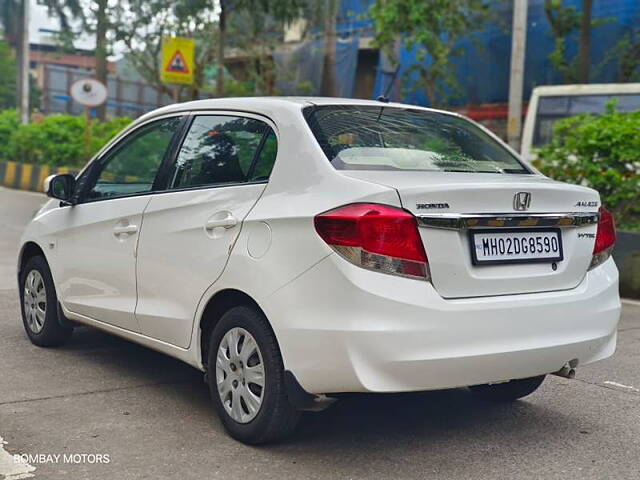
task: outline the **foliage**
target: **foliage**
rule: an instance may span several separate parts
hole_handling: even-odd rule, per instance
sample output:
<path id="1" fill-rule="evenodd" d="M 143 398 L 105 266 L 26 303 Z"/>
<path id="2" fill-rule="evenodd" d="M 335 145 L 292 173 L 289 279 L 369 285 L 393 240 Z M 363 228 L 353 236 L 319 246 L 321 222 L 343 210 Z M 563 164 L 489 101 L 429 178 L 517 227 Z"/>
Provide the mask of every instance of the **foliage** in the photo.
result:
<path id="1" fill-rule="evenodd" d="M 15 58 L 8 44 L 0 37 L 0 109 L 13 108 L 16 106 L 16 72 L 17 68 Z M 40 104 L 40 92 L 37 87 L 35 79 L 30 74 L 30 104 L 31 108 L 37 108 Z"/>
<path id="2" fill-rule="evenodd" d="M 178 0 L 174 2 L 168 2 L 164 0 L 128 0 L 121 5 L 126 5 L 114 27 L 116 40 L 122 42 L 127 50 L 127 58 L 144 80 L 160 92 L 173 96 L 174 91 L 172 86 L 164 84 L 160 81 L 160 73 L 161 41 L 163 36 L 177 36 L 193 38 L 196 46 L 195 53 L 194 84 L 190 86 L 177 86 L 179 99 L 190 97 L 196 99 L 206 80 L 205 68 L 213 62 L 217 41 L 216 27 L 217 13 L 214 2 L 203 0 Z"/>
<path id="3" fill-rule="evenodd" d="M 0 160 L 8 158 L 8 146 L 9 140 L 13 132 L 19 128 L 19 122 L 16 110 L 2 110 L 0 113 Z"/>
<path id="4" fill-rule="evenodd" d="M 37 0 L 37 3 L 46 7 L 49 14 L 53 17 L 57 19 L 60 25 L 60 30 L 57 34 L 58 39 L 62 47 L 66 50 L 72 50 L 74 37 L 81 32 L 75 31 L 74 28 L 89 33 L 88 26 L 94 11 L 81 0 Z"/>
<path id="5" fill-rule="evenodd" d="M 247 70 L 239 85 L 231 85 L 232 96 L 245 96 L 249 94 L 268 93 L 264 79 L 273 77 L 271 54 L 275 47 L 272 32 L 279 32 L 277 40 L 281 40 L 284 22 L 295 18 L 299 10 L 299 0 L 224 0 L 220 2 L 212 2 L 205 0 L 178 0 L 174 2 L 163 0 L 126 0 L 126 6 L 114 26 L 117 40 L 122 42 L 128 49 L 127 57 L 141 76 L 159 91 L 174 96 L 174 87 L 161 83 L 159 75 L 159 61 L 162 36 L 181 36 L 193 38 L 196 44 L 194 76 L 194 84 L 190 86 L 177 86 L 179 98 L 198 98 L 201 91 L 213 94 L 214 90 L 209 73 L 212 65 L 221 63 L 215 59 L 223 42 L 225 46 L 240 49 L 249 60 L 245 63 Z M 221 17 L 226 17 L 224 31 L 219 30 Z M 249 83 L 253 86 L 253 91 L 248 93 Z"/>
<path id="6" fill-rule="evenodd" d="M 8 45 L 4 40 L 0 40 L 0 108 L 11 108 L 16 106 L 16 62 Z"/>
<path id="7" fill-rule="evenodd" d="M 631 113 L 616 113 L 614 104 L 610 103 L 607 108 L 607 113 L 600 116 L 581 115 L 560 120 L 555 124 L 552 141 L 540 150 L 535 164 L 545 174 L 556 179 L 590 187 L 599 191 L 604 206 L 613 212 L 619 227 L 640 230 L 640 161 L 637 156 L 640 149 L 640 111 Z"/>
<path id="8" fill-rule="evenodd" d="M 461 37 L 479 29 L 489 16 L 490 12 L 486 1 L 482 0 L 376 0 L 370 9 L 370 13 L 375 25 L 375 43 L 385 49 L 387 54 L 394 59 L 393 46 L 400 37 L 406 49 L 416 49 L 416 58 L 418 63 L 411 68 L 409 73 L 418 72 L 418 86 L 425 89 L 430 105 L 436 106 L 444 103 L 444 94 L 447 89 L 456 90 L 457 84 L 451 58 L 459 56 L 461 52 L 456 43 Z"/>
<path id="9" fill-rule="evenodd" d="M 253 63 L 257 71 L 262 71 L 267 80 L 253 78 L 254 84 L 259 89 L 259 83 L 263 83 L 269 89 L 273 89 L 273 63 L 269 54 L 274 50 L 271 46 L 264 44 L 258 34 L 264 33 L 269 24 L 276 24 L 280 26 L 280 36 L 282 32 L 283 23 L 291 22 L 297 19 L 303 11 L 304 0 L 219 0 L 219 14 L 217 24 L 217 45 L 215 58 L 220 74 L 216 79 L 216 87 L 215 92 L 218 97 L 224 95 L 224 77 L 222 73 L 225 60 L 225 50 L 228 45 L 227 32 L 229 21 L 233 20 L 233 16 L 238 14 L 248 16 L 251 21 L 249 29 L 238 32 L 241 39 L 248 40 L 242 48 L 247 56 L 249 65 Z"/>
<path id="10" fill-rule="evenodd" d="M 548 58 L 553 66 L 560 74 L 564 83 L 586 83 L 588 80 L 580 79 L 579 68 L 579 52 L 574 57 L 570 57 L 567 52 L 567 40 L 579 31 L 582 35 L 581 13 L 573 6 L 566 6 L 562 4 L 562 0 L 544 0 L 544 10 L 550 25 L 551 31 L 554 38 L 554 50 L 550 53 Z M 591 30 L 603 24 L 611 21 L 611 18 L 598 18 L 584 24 Z M 583 0 L 582 7 L 584 11 L 587 1 Z M 579 48 L 585 48 L 588 46 L 581 46 Z"/>
<path id="11" fill-rule="evenodd" d="M 225 96 L 236 95 L 241 97 L 244 88 L 250 88 L 250 95 L 273 95 L 275 86 L 275 63 L 273 59 L 273 53 L 283 38 L 283 25 L 281 21 L 275 19 L 265 11 L 257 10 L 253 12 L 239 10 L 228 14 L 227 23 L 226 41 L 228 45 L 240 50 L 248 60 L 243 64 L 243 68 L 237 72 L 238 82 L 225 82 L 224 91 Z"/>
<path id="12" fill-rule="evenodd" d="M 0 111 L 0 160 L 11 160 L 39 165 L 44 165 L 78 167 L 83 165 L 85 152 L 85 118 L 66 115 L 54 115 L 43 118 L 41 122 L 24 125 L 19 125 L 15 116 L 15 111 Z M 130 122 L 128 118 L 116 118 L 108 122 L 92 122 L 92 139 L 89 151 L 90 156 L 95 154 L 101 147 Z"/>
<path id="13" fill-rule="evenodd" d="M 616 61 L 618 69 L 617 77 L 617 81 L 623 83 L 640 81 L 640 28 L 634 28 L 633 30 L 624 34 L 614 46 L 609 50 L 600 66 L 600 70 L 607 67 L 612 61 Z"/>
<path id="14" fill-rule="evenodd" d="M 18 17 L 20 8 L 19 4 L 19 0 L 3 0 L 0 4 L 0 26 L 2 29 L 4 38 L 11 44 L 14 44 L 17 35 L 18 25 L 16 21 Z"/>

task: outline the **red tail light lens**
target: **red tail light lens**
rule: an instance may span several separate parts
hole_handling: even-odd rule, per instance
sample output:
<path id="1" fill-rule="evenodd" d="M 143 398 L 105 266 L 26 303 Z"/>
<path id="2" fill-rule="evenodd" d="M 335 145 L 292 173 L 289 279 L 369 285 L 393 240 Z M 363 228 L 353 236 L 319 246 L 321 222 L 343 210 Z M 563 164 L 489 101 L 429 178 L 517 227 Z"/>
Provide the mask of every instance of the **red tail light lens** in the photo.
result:
<path id="1" fill-rule="evenodd" d="M 415 277 L 428 278 L 428 262 L 419 233 L 415 217 L 402 209 L 385 205 L 361 203 L 343 206 L 316 216 L 314 220 L 316 230 L 322 239 L 347 260 L 361 267 L 393 274 Z"/>
<path id="2" fill-rule="evenodd" d="M 608 211 L 602 207 L 599 209 L 599 219 L 593 253 L 593 256 L 590 268 L 593 268 L 608 259 L 615 244 L 616 238 L 615 224 L 613 215 Z"/>
<path id="3" fill-rule="evenodd" d="M 600 210 L 600 216 L 598 224 L 596 237 L 593 254 L 597 254 L 614 246 L 616 239 L 615 224 L 613 216 L 609 211 L 601 207 Z"/>

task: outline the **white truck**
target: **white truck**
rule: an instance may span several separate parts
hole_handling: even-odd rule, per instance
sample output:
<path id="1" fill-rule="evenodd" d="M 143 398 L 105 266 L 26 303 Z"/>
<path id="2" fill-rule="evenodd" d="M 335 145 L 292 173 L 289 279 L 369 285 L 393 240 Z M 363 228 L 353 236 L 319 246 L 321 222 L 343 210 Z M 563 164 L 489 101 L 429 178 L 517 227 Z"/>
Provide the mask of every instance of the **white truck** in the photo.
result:
<path id="1" fill-rule="evenodd" d="M 618 112 L 628 112 L 640 110 L 640 83 L 618 83 L 616 84 L 587 84 L 565 85 L 542 86 L 534 88 L 530 100 L 522 135 L 521 153 L 523 158 L 529 161 L 535 158 L 535 150 L 550 142 L 555 122 L 563 118 L 585 113 L 598 115 L 604 112 L 606 103 L 613 98 L 618 99 L 617 108 Z"/>

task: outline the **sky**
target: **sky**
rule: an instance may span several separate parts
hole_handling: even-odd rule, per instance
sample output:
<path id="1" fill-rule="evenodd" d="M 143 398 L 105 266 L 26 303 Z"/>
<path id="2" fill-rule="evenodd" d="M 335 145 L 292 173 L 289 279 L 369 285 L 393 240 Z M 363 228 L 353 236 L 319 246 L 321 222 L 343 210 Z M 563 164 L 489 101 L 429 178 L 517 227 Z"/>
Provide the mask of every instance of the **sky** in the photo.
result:
<path id="1" fill-rule="evenodd" d="M 45 7 L 37 4 L 37 0 L 30 0 L 30 13 L 29 23 L 30 31 L 29 33 L 30 43 L 40 43 L 42 35 L 46 35 L 38 30 L 42 28 L 52 30 L 59 30 L 59 23 L 49 15 Z M 92 38 L 83 37 L 76 40 L 74 43 L 77 48 L 92 49 L 94 48 L 95 43 Z"/>

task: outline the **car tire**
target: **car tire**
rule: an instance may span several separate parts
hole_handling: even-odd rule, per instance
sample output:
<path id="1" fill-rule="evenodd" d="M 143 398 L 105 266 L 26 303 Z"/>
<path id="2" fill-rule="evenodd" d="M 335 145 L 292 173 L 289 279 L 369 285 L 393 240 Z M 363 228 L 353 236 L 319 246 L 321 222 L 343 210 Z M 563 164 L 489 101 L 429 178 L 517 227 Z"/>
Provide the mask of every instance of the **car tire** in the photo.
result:
<path id="1" fill-rule="evenodd" d="M 46 260 L 43 256 L 34 256 L 29 259 L 21 270 L 20 279 L 20 297 L 23 325 L 27 335 L 33 344 L 42 347 L 56 347 L 65 344 L 73 334 L 73 327 L 65 325 L 61 322 L 56 292 L 51 273 Z"/>
<path id="2" fill-rule="evenodd" d="M 499 402 L 508 402 L 517 400 L 534 392 L 541 385 L 545 378 L 545 374 L 540 376 L 513 380 L 504 383 L 479 385 L 469 387 L 474 394 L 489 400 Z"/>
<path id="3" fill-rule="evenodd" d="M 285 387 L 283 362 L 276 339 L 265 316 L 254 308 L 247 306 L 238 306 L 230 309 L 223 315 L 211 333 L 208 355 L 208 370 L 207 379 L 214 406 L 227 432 L 238 441 L 248 444 L 260 444 L 280 441 L 293 433 L 301 414 L 290 404 Z"/>

